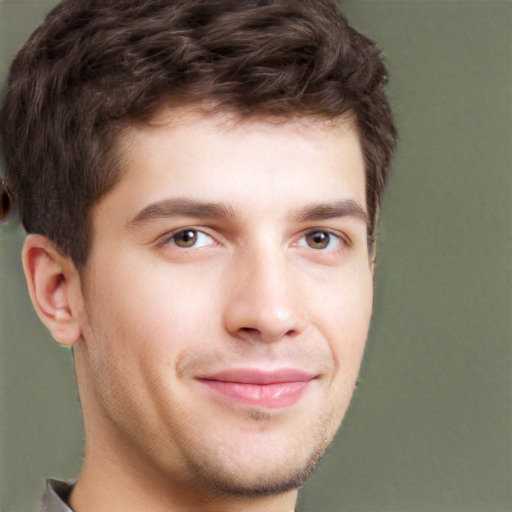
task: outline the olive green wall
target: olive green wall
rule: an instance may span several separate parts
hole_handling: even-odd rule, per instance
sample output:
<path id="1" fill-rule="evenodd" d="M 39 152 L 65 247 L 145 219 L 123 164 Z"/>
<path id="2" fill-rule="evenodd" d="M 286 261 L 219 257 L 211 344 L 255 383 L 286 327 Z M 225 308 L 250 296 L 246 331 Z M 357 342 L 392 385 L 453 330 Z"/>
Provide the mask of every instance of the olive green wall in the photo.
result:
<path id="1" fill-rule="evenodd" d="M 383 209 L 374 319 L 358 390 L 340 433 L 301 495 L 299 511 L 383 511 L 504 512 L 512 510 L 511 469 L 511 235 L 512 1 L 355 0 L 344 3 L 346 13 L 358 28 L 380 42 L 390 68 L 390 93 L 400 132 L 400 142 Z M 44 486 L 43 476 L 74 477 L 80 467 L 82 436 L 70 352 L 55 345 L 36 318 L 25 291 L 19 257 L 23 236 L 19 226 L 11 225 L 0 230 L 0 511 L 30 510 Z M 55 1 L 0 0 L 0 71 L 2 79 L 13 53 Z"/>

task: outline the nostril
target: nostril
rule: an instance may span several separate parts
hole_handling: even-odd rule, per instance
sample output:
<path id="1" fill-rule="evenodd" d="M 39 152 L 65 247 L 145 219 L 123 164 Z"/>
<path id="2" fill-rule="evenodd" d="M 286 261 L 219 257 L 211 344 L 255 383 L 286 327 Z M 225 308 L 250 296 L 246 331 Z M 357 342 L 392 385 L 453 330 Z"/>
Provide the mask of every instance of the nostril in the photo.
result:
<path id="1" fill-rule="evenodd" d="M 259 333 L 258 329 L 254 328 L 246 327 L 244 327 L 239 330 L 242 332 L 251 335 L 255 335 Z"/>

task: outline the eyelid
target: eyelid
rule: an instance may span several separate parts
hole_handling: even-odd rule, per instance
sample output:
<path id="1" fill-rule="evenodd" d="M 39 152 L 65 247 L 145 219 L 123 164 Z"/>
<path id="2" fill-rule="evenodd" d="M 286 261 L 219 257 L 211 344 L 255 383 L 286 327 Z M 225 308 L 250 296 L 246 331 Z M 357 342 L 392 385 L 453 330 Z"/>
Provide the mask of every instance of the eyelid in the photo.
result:
<path id="1" fill-rule="evenodd" d="M 165 246 L 170 246 L 178 250 L 190 250 L 196 248 L 205 247 L 205 246 L 209 247 L 214 246 L 219 244 L 215 237 L 210 233 L 204 227 L 190 226 L 184 226 L 170 231 L 159 237 L 157 241 L 157 245 L 162 247 Z M 202 235 L 206 236 L 211 239 L 213 243 L 204 244 L 199 246 L 195 245 L 187 248 L 183 247 L 180 247 L 174 243 L 172 243 L 173 238 L 177 235 L 186 231 L 193 231 Z"/>
<path id="2" fill-rule="evenodd" d="M 330 228 L 318 227 L 314 227 L 303 231 L 301 235 L 294 244 L 295 246 L 309 248 L 319 252 L 326 251 L 332 251 L 341 250 L 344 248 L 351 247 L 352 243 L 350 239 L 347 235 L 342 232 Z M 339 241 L 339 246 L 333 249 L 314 249 L 306 245 L 299 245 L 299 241 L 303 240 L 305 237 L 314 233 L 320 233 L 318 232 L 327 234 L 338 239 Z"/>

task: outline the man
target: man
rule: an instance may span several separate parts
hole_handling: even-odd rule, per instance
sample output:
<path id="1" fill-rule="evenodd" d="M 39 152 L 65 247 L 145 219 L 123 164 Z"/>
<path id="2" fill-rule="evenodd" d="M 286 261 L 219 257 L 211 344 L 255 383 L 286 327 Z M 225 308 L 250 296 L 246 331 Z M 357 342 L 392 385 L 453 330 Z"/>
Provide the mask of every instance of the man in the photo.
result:
<path id="1" fill-rule="evenodd" d="M 86 436 L 84 464 L 75 486 L 50 481 L 40 511 L 167 511 L 294 510 L 298 491 L 334 436 L 348 407 L 359 369 L 371 314 L 374 264 L 373 248 L 379 203 L 395 139 L 395 129 L 384 91 L 386 70 L 373 43 L 350 27 L 331 0 L 115 0 L 64 0 L 34 33 L 12 64 L 7 95 L 1 114 L 1 139 L 11 187 L 28 235 L 23 251 L 23 263 L 32 301 L 40 318 L 58 342 L 73 347 Z"/>

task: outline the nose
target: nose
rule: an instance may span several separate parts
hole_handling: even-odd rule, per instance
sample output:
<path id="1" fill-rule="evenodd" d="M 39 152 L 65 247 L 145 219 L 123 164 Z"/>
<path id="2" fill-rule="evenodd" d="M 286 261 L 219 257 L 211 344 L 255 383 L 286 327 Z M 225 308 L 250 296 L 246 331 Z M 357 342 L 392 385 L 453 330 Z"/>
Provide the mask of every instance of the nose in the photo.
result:
<path id="1" fill-rule="evenodd" d="M 306 315 L 298 284 L 290 267 L 283 256 L 278 254 L 255 254 L 249 258 L 242 257 L 235 265 L 236 269 L 230 276 L 231 288 L 225 310 L 225 325 L 228 332 L 237 338 L 249 341 L 259 341 L 269 343 L 300 334 L 305 328 L 307 324 Z"/>

